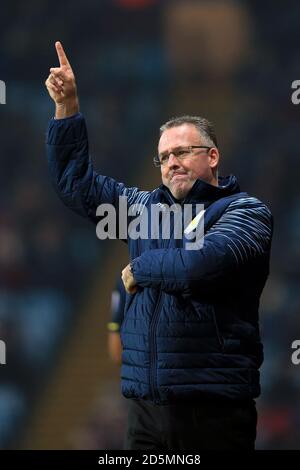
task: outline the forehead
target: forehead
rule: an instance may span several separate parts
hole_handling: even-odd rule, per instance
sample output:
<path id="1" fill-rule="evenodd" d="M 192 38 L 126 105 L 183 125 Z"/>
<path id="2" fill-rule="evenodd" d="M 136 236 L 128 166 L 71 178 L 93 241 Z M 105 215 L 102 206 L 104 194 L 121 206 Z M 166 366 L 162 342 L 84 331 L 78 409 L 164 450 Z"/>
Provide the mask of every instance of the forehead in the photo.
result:
<path id="1" fill-rule="evenodd" d="M 162 134 L 159 140 L 158 149 L 160 153 L 176 147 L 183 146 L 192 145 L 201 143 L 201 137 L 199 132 L 197 128 L 192 124 L 182 124 L 182 125 L 170 128 L 165 130 Z"/>

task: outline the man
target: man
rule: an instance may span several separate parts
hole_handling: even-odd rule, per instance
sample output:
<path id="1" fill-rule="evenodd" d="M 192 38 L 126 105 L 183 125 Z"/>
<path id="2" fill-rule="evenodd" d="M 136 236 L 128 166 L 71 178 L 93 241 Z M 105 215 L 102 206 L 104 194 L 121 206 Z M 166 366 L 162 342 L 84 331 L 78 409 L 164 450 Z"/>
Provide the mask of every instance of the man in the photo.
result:
<path id="1" fill-rule="evenodd" d="M 88 153 L 88 142 L 84 118 L 79 112 L 74 74 L 60 43 L 55 43 L 61 66 L 51 69 L 45 85 L 56 105 L 55 119 L 50 121 L 47 139 L 49 164 L 54 186 L 65 204 L 80 214 L 96 221 L 96 208 L 103 203 L 111 203 L 118 209 L 118 196 L 126 196 L 128 208 L 138 205 L 148 208 L 192 205 L 194 211 L 200 203 L 204 205 L 204 233 L 203 246 L 193 250 L 186 249 L 185 226 L 180 240 L 174 236 L 175 226 L 171 227 L 169 239 L 159 238 L 127 239 L 131 263 L 123 270 L 122 277 L 127 293 L 126 311 L 121 331 L 123 349 L 121 374 L 123 395 L 131 400 L 125 449 L 187 450 L 192 449 L 253 449 L 256 435 L 256 417 L 255 398 L 260 394 L 259 371 L 263 358 L 258 322 L 259 299 L 268 275 L 272 227 L 272 217 L 268 208 L 259 200 L 241 192 L 234 176 L 218 178 L 219 151 L 213 127 L 206 119 L 188 116 L 173 119 L 162 126 L 155 163 L 161 169 L 162 185 L 152 192 L 140 191 L 94 172 Z M 196 226 L 200 212 L 196 212 L 193 222 Z"/>

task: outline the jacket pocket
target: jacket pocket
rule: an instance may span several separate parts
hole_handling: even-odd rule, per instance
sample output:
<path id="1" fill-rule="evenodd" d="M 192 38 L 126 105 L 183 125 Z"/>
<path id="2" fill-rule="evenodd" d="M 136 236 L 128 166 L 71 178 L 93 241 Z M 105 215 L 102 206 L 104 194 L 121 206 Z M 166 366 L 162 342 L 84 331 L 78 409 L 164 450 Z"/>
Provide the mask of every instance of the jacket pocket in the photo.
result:
<path id="1" fill-rule="evenodd" d="M 225 349 L 224 339 L 219 327 L 218 323 L 217 316 L 214 305 L 210 303 L 200 303 L 194 300 L 191 300 L 191 304 L 193 308 L 193 310 L 197 316 L 200 322 L 207 323 L 211 324 L 212 331 L 214 331 L 215 336 L 219 344 L 222 353 Z"/>
<path id="2" fill-rule="evenodd" d="M 124 309 L 124 315 L 120 330 L 121 339 L 122 339 L 122 335 L 123 333 L 124 327 L 126 320 L 127 312 L 128 312 L 131 305 L 134 299 L 135 295 L 130 295 L 126 293 L 126 297 Z"/>
<path id="3" fill-rule="evenodd" d="M 218 324 L 217 317 L 214 305 L 211 305 L 212 316 L 215 328 L 217 338 L 221 348 L 222 352 L 226 351 L 225 350 L 225 345 L 223 336 L 221 332 Z"/>

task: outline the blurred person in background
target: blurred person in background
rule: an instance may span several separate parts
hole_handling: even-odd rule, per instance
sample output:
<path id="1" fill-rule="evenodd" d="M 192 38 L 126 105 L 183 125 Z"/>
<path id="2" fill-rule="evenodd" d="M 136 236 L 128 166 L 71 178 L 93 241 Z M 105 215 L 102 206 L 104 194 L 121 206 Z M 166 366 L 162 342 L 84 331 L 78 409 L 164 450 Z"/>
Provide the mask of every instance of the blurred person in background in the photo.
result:
<path id="1" fill-rule="evenodd" d="M 120 328 L 124 318 L 124 313 L 126 298 L 126 293 L 124 285 L 121 278 L 119 278 L 113 291 L 112 290 L 111 307 L 111 321 L 107 324 L 108 334 L 108 349 L 109 355 L 111 359 L 115 364 L 120 365 L 122 356 L 122 348 L 120 336 Z"/>
<path id="2" fill-rule="evenodd" d="M 130 400 L 125 449 L 157 449 L 161 450 L 214 449 L 250 450 L 255 446 L 257 417 L 255 399 L 260 393 L 259 369 L 263 360 L 263 350 L 259 330 L 258 315 L 259 299 L 269 273 L 269 261 L 272 233 L 272 217 L 268 207 L 256 198 L 241 192 L 235 176 L 218 177 L 219 154 L 217 141 L 213 126 L 205 118 L 186 116 L 171 119 L 161 127 L 157 156 L 153 161 L 160 169 L 163 184 L 152 192 L 129 188 L 111 178 L 94 173 L 89 154 L 85 120 L 80 112 L 74 74 L 60 43 L 56 43 L 60 66 L 51 69 L 45 85 L 56 106 L 55 118 L 50 121 L 47 137 L 48 158 L 53 183 L 63 202 L 78 213 L 96 222 L 96 209 L 102 203 L 111 203 L 117 208 L 119 196 L 126 196 L 129 208 L 135 204 L 171 206 L 202 203 L 205 211 L 203 248 L 196 250 L 186 250 L 186 238 L 179 240 L 172 235 L 169 240 L 157 239 L 135 240 L 127 237 L 131 261 L 123 270 L 122 277 L 127 293 L 131 294 L 128 302 L 122 327 L 123 362 L 121 374 L 123 395 Z M 197 224 L 198 214 L 192 222 Z"/>

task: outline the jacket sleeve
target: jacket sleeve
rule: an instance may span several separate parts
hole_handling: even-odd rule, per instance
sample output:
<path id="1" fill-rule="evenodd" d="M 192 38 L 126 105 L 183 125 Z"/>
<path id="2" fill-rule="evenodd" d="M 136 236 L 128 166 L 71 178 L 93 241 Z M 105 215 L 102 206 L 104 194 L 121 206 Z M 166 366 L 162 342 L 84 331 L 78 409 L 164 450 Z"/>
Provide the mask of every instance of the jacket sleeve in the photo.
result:
<path id="1" fill-rule="evenodd" d="M 113 205 L 118 210 L 119 196 L 126 196 L 128 205 L 139 203 L 144 204 L 150 193 L 146 191 L 139 191 L 136 187 L 128 188 L 122 183 L 117 182 L 112 178 L 98 174 L 94 171 L 91 159 L 89 153 L 87 131 L 85 121 L 82 114 L 79 113 L 74 116 L 59 120 L 51 119 L 47 130 L 46 141 L 47 152 L 49 168 L 53 186 L 64 204 L 82 216 L 90 218 L 92 221 L 97 222 L 96 211 L 99 204 L 108 203 Z"/>
<path id="2" fill-rule="evenodd" d="M 133 275 L 138 285 L 142 287 L 156 287 L 170 293 L 179 291 L 188 293 L 192 290 L 213 289 L 223 282 L 238 274 L 241 269 L 259 257 L 269 255 L 272 235 L 272 217 L 268 208 L 257 199 L 248 197 L 231 203 L 221 217 L 209 230 L 204 237 L 204 242 L 202 248 L 198 250 L 187 250 L 183 248 L 159 249 L 150 250 L 145 252 L 131 263 Z"/>

